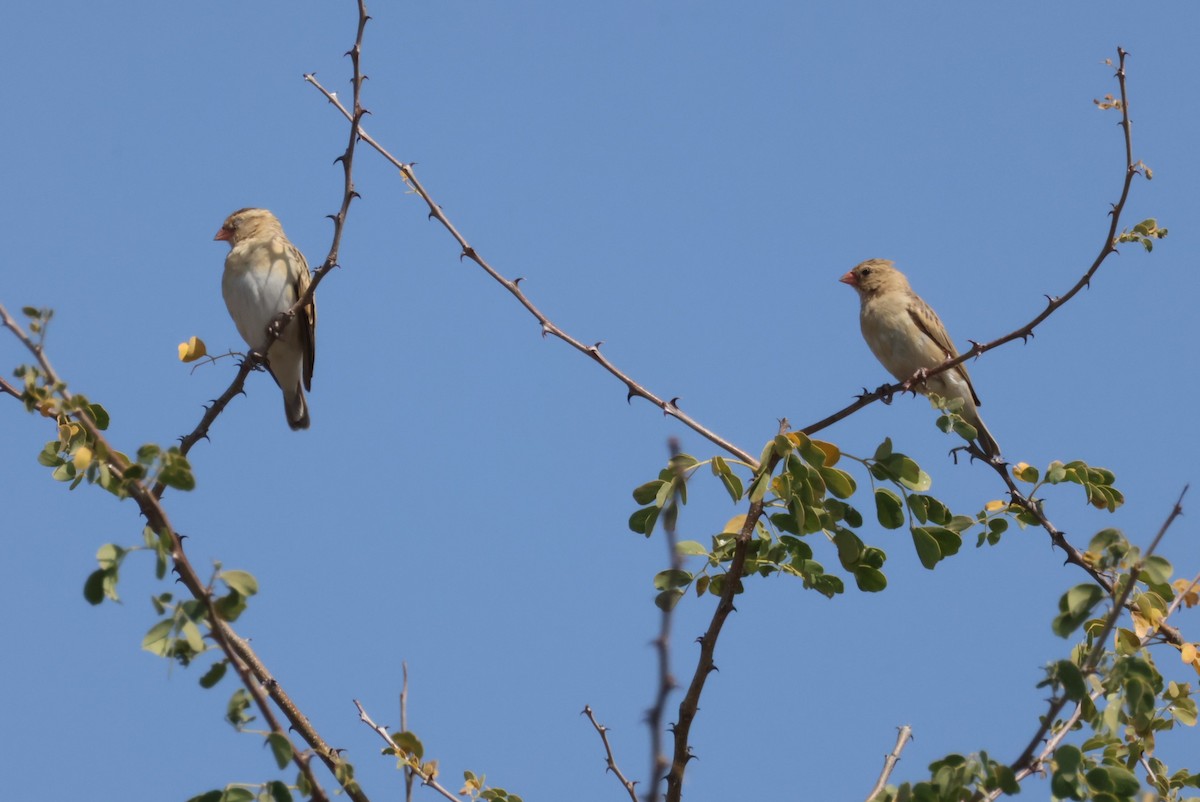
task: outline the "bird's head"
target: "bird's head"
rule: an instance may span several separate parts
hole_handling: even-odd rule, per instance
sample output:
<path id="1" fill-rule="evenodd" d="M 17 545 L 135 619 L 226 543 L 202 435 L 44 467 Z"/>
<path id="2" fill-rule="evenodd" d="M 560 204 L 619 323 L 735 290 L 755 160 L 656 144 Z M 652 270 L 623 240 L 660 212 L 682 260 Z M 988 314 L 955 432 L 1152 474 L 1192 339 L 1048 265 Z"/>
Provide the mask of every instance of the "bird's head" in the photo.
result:
<path id="1" fill-rule="evenodd" d="M 843 275 L 838 281 L 847 284 L 856 289 L 861 296 L 866 297 L 873 296 L 885 290 L 902 288 L 907 282 L 903 275 L 895 269 L 891 260 L 883 259 L 869 259 L 859 264 Z"/>
<path id="2" fill-rule="evenodd" d="M 236 211 L 228 216 L 214 237 L 218 241 L 227 241 L 232 248 L 242 241 L 265 236 L 282 235 L 282 228 L 278 219 L 269 210 L 257 208 L 244 208 Z"/>

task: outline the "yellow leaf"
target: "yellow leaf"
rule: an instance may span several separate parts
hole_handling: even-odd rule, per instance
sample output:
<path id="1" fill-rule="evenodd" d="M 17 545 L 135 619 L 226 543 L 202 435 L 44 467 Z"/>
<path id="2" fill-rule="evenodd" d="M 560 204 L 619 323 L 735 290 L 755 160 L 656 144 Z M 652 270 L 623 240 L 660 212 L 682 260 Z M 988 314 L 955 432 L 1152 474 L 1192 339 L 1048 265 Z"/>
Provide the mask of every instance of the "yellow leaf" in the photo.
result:
<path id="1" fill-rule="evenodd" d="M 1184 663 L 1193 663 L 1197 658 L 1197 646 L 1193 643 L 1185 643 L 1181 648 L 1181 656 Z"/>
<path id="2" fill-rule="evenodd" d="M 733 517 L 726 523 L 722 531 L 725 534 L 739 534 L 743 529 L 746 519 L 746 514 L 741 514 Z"/>
<path id="3" fill-rule="evenodd" d="M 1189 608 L 1196 606 L 1200 601 L 1200 587 L 1192 585 L 1191 580 L 1181 578 L 1172 583 L 1172 587 L 1179 593 L 1183 594 L 1183 603 Z"/>
<path id="4" fill-rule="evenodd" d="M 207 353 L 205 345 L 203 341 L 197 337 L 193 336 L 186 342 L 178 344 L 178 353 L 180 361 L 187 363 L 197 360 L 205 356 Z"/>
<path id="5" fill-rule="evenodd" d="M 1135 633 L 1140 640 L 1150 629 L 1149 623 L 1143 615 L 1136 611 L 1132 611 L 1131 616 L 1134 626 Z"/>
<path id="6" fill-rule="evenodd" d="M 840 458 L 840 450 L 836 445 L 824 441 L 816 440 L 812 440 L 812 444 L 825 453 L 826 457 L 825 466 L 832 466 L 836 464 Z"/>
<path id="7" fill-rule="evenodd" d="M 994 512 L 1003 509 L 1007 507 L 1007 503 L 1000 500 L 991 500 L 985 506 L 985 510 L 989 512 Z"/>
<path id="8" fill-rule="evenodd" d="M 93 457 L 93 450 L 84 446 L 77 449 L 72 456 L 72 460 L 76 469 L 80 471 L 84 470 L 91 464 Z"/>

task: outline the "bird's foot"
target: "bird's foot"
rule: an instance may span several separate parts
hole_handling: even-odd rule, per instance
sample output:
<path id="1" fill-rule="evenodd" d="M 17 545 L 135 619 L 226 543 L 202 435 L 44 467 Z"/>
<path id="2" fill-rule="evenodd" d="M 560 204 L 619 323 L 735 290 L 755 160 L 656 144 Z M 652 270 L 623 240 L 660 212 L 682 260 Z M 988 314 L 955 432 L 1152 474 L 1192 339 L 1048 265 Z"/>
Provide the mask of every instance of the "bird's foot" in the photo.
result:
<path id="1" fill-rule="evenodd" d="M 291 314 L 284 312 L 276 316 L 268 325 L 267 330 L 270 336 L 276 339 L 280 337 L 285 327 L 291 319 Z"/>
<path id="2" fill-rule="evenodd" d="M 894 395 L 890 385 L 884 384 L 879 387 L 875 392 L 883 403 L 890 405 L 893 401 Z"/>
<path id="3" fill-rule="evenodd" d="M 915 396 L 917 392 L 916 387 L 925 383 L 928 376 L 928 369 L 923 367 L 917 370 L 910 378 L 902 383 L 902 391 L 907 392 L 912 392 Z"/>
<path id="4" fill-rule="evenodd" d="M 266 354 L 257 350 L 251 349 L 245 356 L 241 364 L 250 363 L 252 370 L 262 371 L 266 362 Z"/>

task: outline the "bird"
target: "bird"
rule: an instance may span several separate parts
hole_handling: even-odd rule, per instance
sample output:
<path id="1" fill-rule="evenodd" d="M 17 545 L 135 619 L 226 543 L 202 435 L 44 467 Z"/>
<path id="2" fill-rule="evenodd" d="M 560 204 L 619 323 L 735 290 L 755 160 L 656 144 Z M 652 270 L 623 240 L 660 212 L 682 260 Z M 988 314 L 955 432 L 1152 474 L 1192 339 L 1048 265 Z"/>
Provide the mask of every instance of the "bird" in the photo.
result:
<path id="1" fill-rule="evenodd" d="M 894 267 L 894 262 L 886 259 L 867 259 L 845 273 L 839 280 L 855 289 L 861 301 L 860 322 L 863 337 L 878 360 L 897 380 L 906 383 L 905 388 L 927 395 L 932 392 L 946 400 L 962 399 L 961 417 L 976 430 L 979 446 L 989 459 L 996 459 L 1000 453 L 999 445 L 979 416 L 980 401 L 964 364 L 930 377 L 919 376 L 909 387 L 909 382 L 918 372 L 929 370 L 959 355 L 942 322 L 932 308 L 913 291 L 906 276 Z"/>
<path id="2" fill-rule="evenodd" d="M 306 291 L 310 283 L 309 268 L 304 256 L 288 239 L 279 220 L 268 209 L 242 208 L 228 215 L 213 240 L 227 242 L 231 249 L 224 262 L 222 293 L 229 312 L 239 333 L 250 348 L 266 357 L 266 367 L 282 391 L 287 422 L 292 430 L 309 429 L 311 419 L 303 390 L 310 390 L 315 356 L 316 307 L 313 299 L 297 312 L 294 318 L 266 350 L 267 330 L 277 316 L 291 308 Z"/>

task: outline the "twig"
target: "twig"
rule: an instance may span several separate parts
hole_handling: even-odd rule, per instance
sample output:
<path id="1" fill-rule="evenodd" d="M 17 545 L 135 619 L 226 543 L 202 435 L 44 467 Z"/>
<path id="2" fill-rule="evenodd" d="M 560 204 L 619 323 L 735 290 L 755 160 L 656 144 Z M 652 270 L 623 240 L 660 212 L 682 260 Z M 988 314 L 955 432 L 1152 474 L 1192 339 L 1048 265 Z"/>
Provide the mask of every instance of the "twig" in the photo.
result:
<path id="1" fill-rule="evenodd" d="M 887 781 L 899 759 L 900 754 L 912 736 L 912 728 L 908 725 L 902 725 L 898 730 L 898 735 L 896 743 L 891 752 L 885 757 L 883 769 L 878 779 L 866 798 L 866 802 L 871 802 L 885 788 Z"/>
<path id="2" fill-rule="evenodd" d="M 1047 306 L 1027 324 L 987 343 L 973 343 L 973 347 L 960 355 L 928 370 L 923 375 L 919 372 L 905 381 L 885 386 L 874 392 L 862 394 L 858 400 L 839 411 L 801 429 L 803 433 L 810 435 L 827 427 L 875 401 L 903 390 L 907 383 L 939 374 L 1007 343 L 1020 339 L 1025 340 L 1033 335 L 1035 328 L 1087 286 L 1106 258 L 1117 251 L 1115 243 L 1122 213 L 1131 189 L 1133 179 L 1141 170 L 1132 157 L 1131 126 L 1126 88 L 1125 59 L 1129 53 L 1118 47 L 1119 60 L 1116 72 L 1121 98 L 1121 126 L 1123 130 L 1126 162 L 1125 176 L 1119 198 L 1110 211 L 1110 223 L 1103 246 L 1087 271 L 1063 296 L 1047 298 Z"/>
<path id="3" fill-rule="evenodd" d="M 152 532 L 169 534 L 173 570 L 192 596 L 205 605 L 209 625 L 219 646 L 231 661 L 240 659 L 260 685 L 266 688 L 269 695 L 295 729 L 336 776 L 343 760 L 320 736 L 250 647 L 216 611 L 210 591 L 200 578 L 183 549 L 182 538 L 171 523 L 158 495 L 139 480 L 126 478 L 129 463 L 111 445 L 86 410 L 78 410 L 72 414 L 96 444 L 101 445 L 108 457 L 108 466 L 138 506 Z M 62 386 L 61 379 L 46 355 L 13 320 L 4 307 L 0 304 L 0 322 L 16 336 L 36 358 L 46 378 L 52 385 Z M 367 802 L 367 798 L 354 782 L 344 786 L 349 797 L 357 802 Z M 69 404 L 72 396 L 66 389 L 60 389 L 64 404 Z"/>
<path id="4" fill-rule="evenodd" d="M 646 802 L 657 802 L 660 794 L 660 784 L 670 763 L 666 757 L 662 747 L 663 719 L 669 694 L 679 686 L 670 670 L 670 639 L 674 602 L 662 605 L 659 636 L 653 641 L 658 660 L 658 688 L 654 704 L 647 713 L 647 721 L 650 732 L 651 764 Z M 682 559 L 677 548 L 676 520 L 680 508 L 678 488 L 661 511 L 671 570 L 676 571 L 682 570 Z M 676 471 L 677 487 L 682 487 L 685 478 L 675 459 L 680 453 L 680 442 L 672 436 L 669 440 L 670 462 Z"/>
<path id="5" fill-rule="evenodd" d="M 227 656 L 242 684 L 253 697 L 257 707 L 270 727 L 272 733 L 285 739 L 291 748 L 293 761 L 308 780 L 311 790 L 311 797 L 316 802 L 328 802 L 328 797 L 318 782 L 312 770 L 311 763 L 312 752 L 296 750 L 288 733 L 280 724 L 259 684 L 251 674 L 246 664 L 235 656 L 232 646 L 226 641 L 224 632 L 219 628 L 213 628 L 212 632 L 220 647 Z"/>
<path id="6" fill-rule="evenodd" d="M 330 217 L 334 223 L 331 245 L 324 261 L 314 273 L 307 289 L 283 315 L 282 325 L 268 325 L 262 353 L 266 353 L 273 342 L 283 333 L 299 311 L 312 303 L 317 288 L 328 273 L 338 266 L 338 257 L 348 211 L 352 200 L 360 196 L 355 189 L 352 174 L 354 156 L 359 138 L 359 123 L 367 111 L 361 106 L 361 89 L 365 77 L 362 73 L 360 64 L 363 36 L 366 24 L 369 19 L 364 0 L 358 0 L 358 22 L 354 46 L 346 53 L 352 60 L 353 114 L 346 115 L 351 123 L 349 139 L 346 149 L 335 161 L 341 162 L 343 169 L 343 197 L 338 211 Z M 207 438 L 210 427 L 232 399 L 243 392 L 246 378 L 260 363 L 259 355 L 250 354 L 243 362 L 233 381 L 225 391 L 207 407 L 200 421 L 192 431 L 180 438 L 180 451 L 185 457 L 196 443 Z M 154 487 L 154 494 L 160 498 L 166 487 L 160 483 Z M 312 79 L 311 74 L 303 76 L 306 81 Z"/>
<path id="7" fill-rule="evenodd" d="M 402 662 L 403 683 L 400 698 L 400 719 L 402 732 L 408 732 L 407 715 L 408 687 L 408 671 L 406 662 Z M 411 802 L 413 793 L 414 771 L 411 766 L 406 765 L 404 769 L 405 785 L 405 796 L 406 802 Z"/>
<path id="8" fill-rule="evenodd" d="M 608 728 L 598 723 L 590 706 L 586 704 L 582 714 L 587 716 L 592 725 L 600 736 L 606 752 L 607 769 L 613 773 L 629 795 L 631 802 L 638 802 L 635 787 L 636 783 L 628 780 L 620 770 L 615 761 L 611 746 L 607 736 Z"/>
<path id="9" fill-rule="evenodd" d="M 360 719 L 364 723 L 374 731 L 387 743 L 388 747 L 400 755 L 400 749 L 384 727 L 375 723 L 367 713 L 359 700 L 354 698 L 353 702 L 358 710 Z M 461 802 L 453 793 L 437 782 L 434 776 L 429 776 L 413 767 L 422 780 L 422 784 L 431 788 L 453 802 Z M 413 765 L 405 755 L 406 763 L 411 766 Z"/>
<path id="10" fill-rule="evenodd" d="M 1069 717 L 1056 727 L 1055 720 L 1069 702 L 1063 694 L 1051 700 L 1047 712 L 1042 715 L 1039 727 L 1019 757 L 1011 765 L 1015 780 L 1019 782 L 1037 771 L 1055 750 L 1082 715 L 1083 705 L 1079 702 Z M 1126 576 L 1119 597 L 1114 599 L 1113 605 L 1100 631 L 1092 634 L 1092 648 L 1080 665 L 1080 671 L 1086 676 L 1096 670 L 1105 650 L 1105 644 L 1120 617 L 1129 607 L 1129 601 L 1142 569 L 1140 561 Z M 1151 556 L 1171 525 L 1182 513 L 1181 501 L 1188 488 L 1186 486 L 1146 551 L 1144 558 Z M 1181 594 L 1168 609 L 1157 626 L 1149 630 L 1140 640 L 1141 646 L 1146 647 L 1157 632 L 1167 629 L 1166 620 L 1178 607 Z M 974 800 L 995 800 L 1002 792 L 998 790 L 988 794 L 976 794 Z M 1105 692 L 1103 688 L 1097 688 L 1088 695 L 1092 702 Z M 1040 749 L 1038 747 L 1051 729 L 1057 730 Z M 1107 583 L 1111 593 L 1112 583 Z M 1178 636 L 1178 630 L 1170 629 Z"/>
<path id="11" fill-rule="evenodd" d="M 543 336 L 552 335 L 594 360 L 627 387 L 627 400 L 637 397 L 644 398 L 662 410 L 664 414 L 675 418 L 711 442 L 750 465 L 757 467 L 757 460 L 747 452 L 704 426 L 678 408 L 677 399 L 668 400 L 651 392 L 619 368 L 600 352 L 600 343 L 588 345 L 558 327 L 532 302 L 519 286 L 522 279 L 509 280 L 493 267 L 474 249 L 457 229 L 417 178 L 411 165 L 400 161 L 360 128 L 360 139 L 378 152 L 400 171 L 403 179 L 427 204 L 429 211 L 428 216 L 439 221 L 461 247 L 460 258 L 467 258 L 474 262 L 515 297 L 518 301 L 539 323 Z M 349 120 L 355 119 L 337 97 L 322 86 L 312 74 L 305 77 Z"/>

